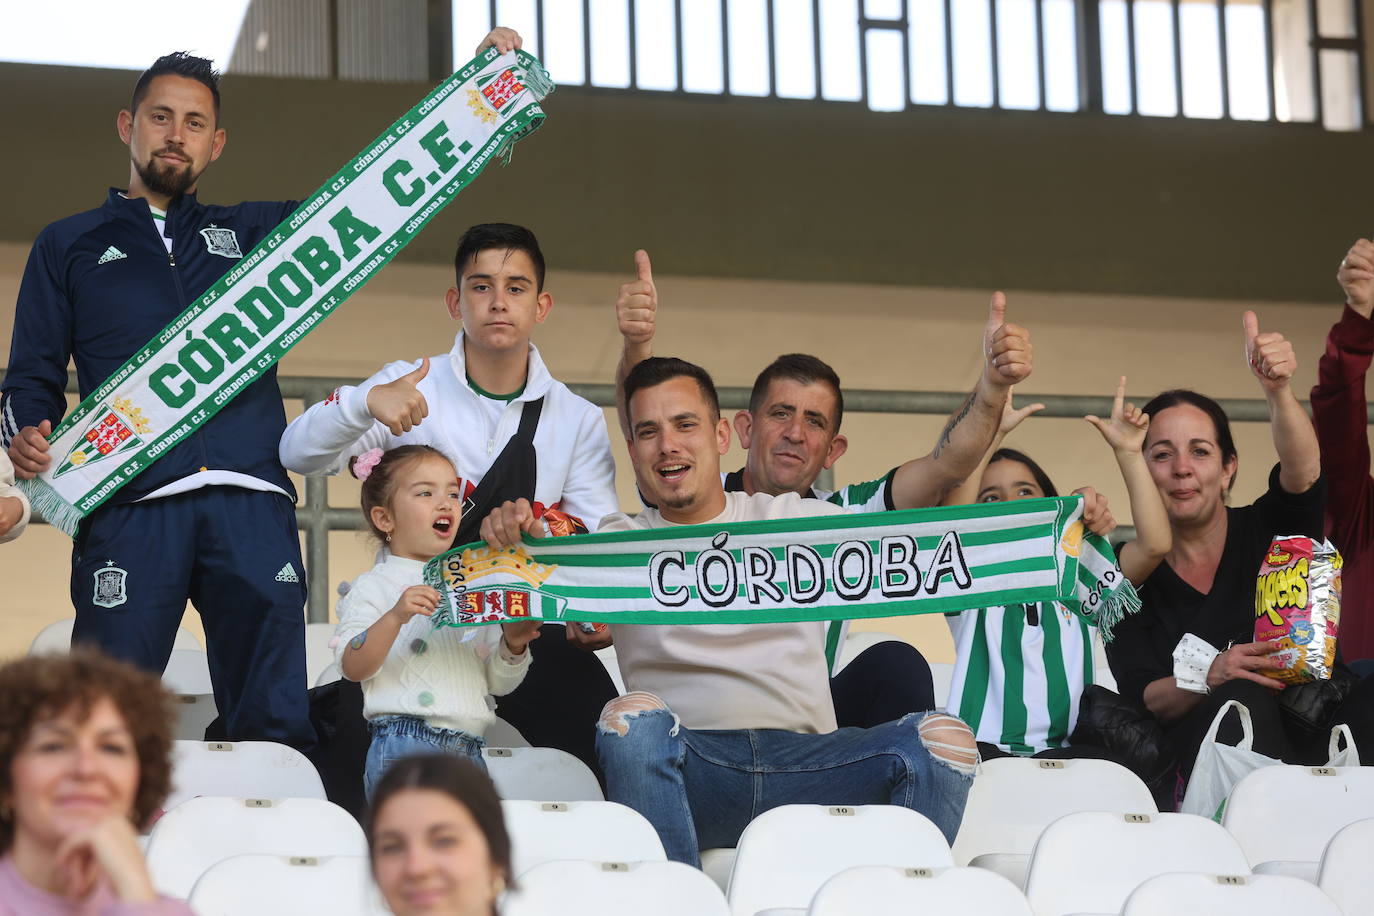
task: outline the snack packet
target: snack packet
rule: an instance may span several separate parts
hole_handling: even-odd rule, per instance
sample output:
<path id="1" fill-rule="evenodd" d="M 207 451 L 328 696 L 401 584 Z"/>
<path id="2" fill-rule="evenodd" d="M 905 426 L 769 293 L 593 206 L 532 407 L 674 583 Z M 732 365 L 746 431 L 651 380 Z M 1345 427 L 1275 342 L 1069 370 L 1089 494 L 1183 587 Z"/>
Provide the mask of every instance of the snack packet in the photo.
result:
<path id="1" fill-rule="evenodd" d="M 1256 584 L 1254 641 L 1279 640 L 1280 649 L 1268 656 L 1283 663 L 1282 670 L 1267 670 L 1260 672 L 1288 684 L 1301 684 L 1329 678 L 1334 664 L 1340 612 L 1342 558 L 1331 543 L 1302 536 L 1280 536 L 1274 538 L 1260 568 Z"/>

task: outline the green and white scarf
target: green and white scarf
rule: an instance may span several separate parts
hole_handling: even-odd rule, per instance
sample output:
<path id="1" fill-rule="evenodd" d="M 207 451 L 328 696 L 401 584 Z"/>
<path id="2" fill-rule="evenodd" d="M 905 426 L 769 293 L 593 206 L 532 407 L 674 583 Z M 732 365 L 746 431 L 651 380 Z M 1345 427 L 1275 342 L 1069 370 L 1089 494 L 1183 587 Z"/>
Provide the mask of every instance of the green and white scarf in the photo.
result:
<path id="1" fill-rule="evenodd" d="M 493 47 L 477 57 L 429 93 L 341 169 L 166 328 L 90 394 L 49 436 L 54 463 L 48 472 L 23 484 L 37 512 L 71 536 L 81 520 L 184 438 L 194 433 L 239 393 L 254 382 L 382 268 L 494 158 L 507 154 L 515 142 L 539 127 L 545 116 L 538 102 L 554 88 L 536 58 L 518 50 L 502 55 Z M 213 238 L 214 228 L 204 230 L 208 245 L 237 248 L 237 240 Z"/>
<path id="2" fill-rule="evenodd" d="M 425 567 L 424 579 L 446 598 L 433 618 L 436 626 L 468 627 L 532 618 L 630 624 L 733 624 L 846 619 L 957 611 L 1040 601 L 1061 601 L 1107 634 L 1118 621 L 1141 606 L 1134 589 L 1121 573 L 1109 543 L 1083 527 L 1081 496 L 925 509 L 662 528 L 529 540 L 521 547 L 497 551 L 481 543 L 462 546 L 432 559 Z"/>

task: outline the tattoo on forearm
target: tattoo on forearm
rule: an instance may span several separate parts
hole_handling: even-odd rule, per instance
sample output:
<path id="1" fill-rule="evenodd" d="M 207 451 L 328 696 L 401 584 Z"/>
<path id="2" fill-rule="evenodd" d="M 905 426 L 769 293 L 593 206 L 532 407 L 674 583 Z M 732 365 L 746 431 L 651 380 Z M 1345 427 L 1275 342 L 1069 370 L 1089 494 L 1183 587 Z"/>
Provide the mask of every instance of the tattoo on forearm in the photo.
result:
<path id="1" fill-rule="evenodd" d="M 941 434 L 933 451 L 933 458 L 939 459 L 945 447 L 950 443 L 953 431 L 968 415 L 976 399 L 976 392 L 969 395 L 957 413 L 950 418 L 943 429 Z"/>
<path id="2" fill-rule="evenodd" d="M 351 639 L 349 643 L 350 647 L 356 651 L 361 650 L 362 647 L 367 639 L 368 631 L 364 630 Z"/>

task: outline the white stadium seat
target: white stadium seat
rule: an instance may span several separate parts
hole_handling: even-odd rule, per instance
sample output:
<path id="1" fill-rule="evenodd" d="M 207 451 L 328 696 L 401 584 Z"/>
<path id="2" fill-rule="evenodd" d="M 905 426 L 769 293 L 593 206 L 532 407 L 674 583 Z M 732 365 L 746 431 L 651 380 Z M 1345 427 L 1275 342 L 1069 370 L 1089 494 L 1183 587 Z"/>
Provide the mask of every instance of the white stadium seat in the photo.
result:
<path id="1" fill-rule="evenodd" d="M 520 891 L 508 894 L 501 908 L 503 916 L 706 916 L 728 916 L 729 911 L 720 889 L 701 872 L 681 863 L 664 861 L 636 862 L 563 861 L 546 862 L 523 873 L 518 880 Z"/>
<path id="2" fill-rule="evenodd" d="M 958 867 L 934 868 L 901 868 L 876 866 L 847 869 L 828 880 L 816 893 L 807 912 L 808 916 L 874 916 L 887 913 L 974 914 L 981 916 L 1034 916 L 1021 890 L 1006 879 L 985 869 Z"/>
<path id="3" fill-rule="evenodd" d="M 1374 817 L 1374 767 L 1314 767 L 1275 765 L 1253 770 L 1237 782 L 1227 801 L 1221 824 L 1236 837 L 1255 872 L 1285 874 L 1316 882 L 1319 863 L 1328 842 L 1344 827 L 1356 821 Z"/>
<path id="4" fill-rule="evenodd" d="M 544 862 L 565 859 L 579 859 L 604 862 L 667 861 L 662 844 L 652 825 L 640 814 L 627 806 L 603 801 L 544 802 L 504 799 L 502 806 L 512 845 L 514 874 L 518 877 L 528 870 Z"/>
<path id="5" fill-rule="evenodd" d="M 1329 842 L 1322 857 L 1317 884 L 1329 896 L 1350 916 L 1367 911 L 1374 896 L 1374 868 L 1371 868 L 1370 851 L 1374 849 L 1374 819 L 1365 819 L 1350 824 L 1340 830 Z"/>
<path id="6" fill-rule="evenodd" d="M 305 637 L 306 655 L 306 687 L 318 686 L 320 677 L 325 670 L 335 663 L 335 652 L 331 646 L 336 628 L 332 623 L 307 623 Z"/>
<path id="7" fill-rule="evenodd" d="M 338 665 L 332 661 L 316 675 L 313 686 L 318 687 L 327 684 L 333 683 L 342 679 L 342 675 Z"/>
<path id="8" fill-rule="evenodd" d="M 208 665 L 208 657 L 204 651 L 174 649 L 162 677 L 164 685 L 178 696 L 177 721 L 174 731 L 174 738 L 188 740 L 203 740 L 206 727 L 217 717 L 218 713 L 213 694 Z"/>
<path id="9" fill-rule="evenodd" d="M 326 801 L 306 798 L 256 799 L 204 796 L 188 800 L 165 813 L 153 827 L 146 850 L 149 869 L 156 887 L 163 893 L 185 900 L 199 877 L 217 863 L 232 856 L 250 853 L 289 857 L 367 856 L 367 844 L 359 824 L 345 809 Z"/>
<path id="10" fill-rule="evenodd" d="M 163 807 L 169 809 L 190 798 L 204 795 L 267 798 L 299 797 L 325 799 L 326 795 L 321 779 L 313 764 L 299 751 L 284 745 L 262 741 L 228 742 L 206 742 L 177 740 L 174 748 L 173 788 Z"/>
<path id="11" fill-rule="evenodd" d="M 1122 916 L 1256 916 L 1263 913 L 1300 914 L 1304 916 L 1342 916 L 1341 910 L 1332 899 L 1312 884 L 1296 878 L 1267 875 L 1222 875 L 1173 873 L 1157 876 L 1146 881 L 1130 894 L 1122 911 Z"/>
<path id="12" fill-rule="evenodd" d="M 527 748 L 531 746 L 514 726 L 497 716 L 492 725 L 487 728 L 484 738 L 488 746 L 507 748 Z"/>
<path id="13" fill-rule="evenodd" d="M 596 777 L 582 761 L 567 752 L 553 748 L 506 748 L 489 746 L 483 749 L 483 758 L 500 798 L 541 801 L 604 801 L 604 796 Z"/>
<path id="14" fill-rule="evenodd" d="M 804 911 L 821 885 L 833 875 L 854 866 L 875 865 L 936 868 L 954 865 L 949 846 L 938 828 L 924 816 L 907 808 L 891 805 L 846 806 L 786 805 L 763 812 L 746 827 L 740 839 L 727 894 L 733 916 L 755 916 L 759 911 L 772 908 L 796 908 Z"/>
<path id="15" fill-rule="evenodd" d="M 627 691 L 619 666 L 615 646 L 611 646 L 598 650 L 594 653 L 602 663 L 620 695 L 624 695 Z"/>
<path id="16" fill-rule="evenodd" d="M 1208 819 L 1188 814 L 1080 812 L 1060 818 L 1045 829 L 1035 847 L 1027 875 L 1026 895 L 1037 916 L 1057 916 L 1086 913 L 1117 914 L 1131 892 L 1143 882 L 1157 875 L 1178 872 L 1232 875 L 1247 875 L 1251 872 L 1237 843 L 1221 826 Z"/>
<path id="17" fill-rule="evenodd" d="M 75 618 L 66 618 L 45 626 L 34 639 L 28 651 L 30 655 L 53 653 L 61 654 L 69 652 Z M 174 649 L 199 651 L 203 648 L 196 636 L 189 630 L 184 627 L 178 627 L 174 640 Z"/>
<path id="18" fill-rule="evenodd" d="M 1115 763 L 1096 759 L 1044 760 L 1010 757 L 985 761 L 972 785 L 960 830 L 953 845 L 954 862 L 960 865 L 973 865 L 998 872 L 1019 887 L 1025 887 L 1025 874 L 1033 848 L 1044 828 L 1062 816 L 1081 811 L 1131 811 L 1156 813 L 1156 805 L 1147 787 L 1133 772 Z"/>
<path id="19" fill-rule="evenodd" d="M 300 916 L 304 913 L 326 913 L 330 916 L 386 916 L 390 913 L 372 881 L 369 860 L 364 856 L 285 857 L 259 854 L 246 854 L 229 857 L 210 867 L 196 882 L 187 903 L 200 916 Z"/>

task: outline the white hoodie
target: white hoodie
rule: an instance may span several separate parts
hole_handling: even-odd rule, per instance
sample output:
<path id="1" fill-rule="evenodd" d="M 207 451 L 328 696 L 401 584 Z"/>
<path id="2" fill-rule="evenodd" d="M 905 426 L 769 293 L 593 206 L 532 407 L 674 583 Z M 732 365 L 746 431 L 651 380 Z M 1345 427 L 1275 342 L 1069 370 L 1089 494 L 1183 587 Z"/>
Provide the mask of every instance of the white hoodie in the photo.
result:
<path id="1" fill-rule="evenodd" d="M 287 469 L 307 475 L 335 474 L 346 468 L 349 459 L 377 446 L 386 449 L 408 444 L 431 445 L 451 460 L 469 488 L 478 485 L 518 427 L 523 403 L 545 398 L 534 439 L 537 467 L 535 499 L 544 509 L 557 507 L 595 530 L 602 518 L 619 510 L 614 484 L 614 464 L 603 411 L 552 377 L 533 344 L 530 348 L 525 390 L 503 407 L 479 394 L 467 383 L 463 337 L 461 330 L 450 353 L 430 358 L 430 371 L 416 386 L 428 403 L 428 416 L 410 431 L 396 437 L 368 413 L 367 395 L 375 385 L 388 383 L 418 368 L 421 362 L 392 362 L 358 386 L 343 386 L 288 425 L 279 447 L 280 460 Z"/>

